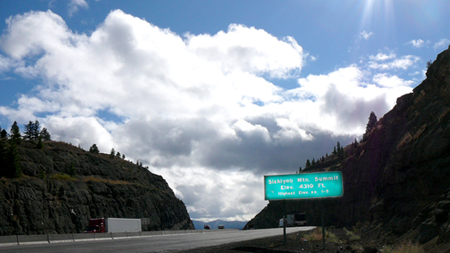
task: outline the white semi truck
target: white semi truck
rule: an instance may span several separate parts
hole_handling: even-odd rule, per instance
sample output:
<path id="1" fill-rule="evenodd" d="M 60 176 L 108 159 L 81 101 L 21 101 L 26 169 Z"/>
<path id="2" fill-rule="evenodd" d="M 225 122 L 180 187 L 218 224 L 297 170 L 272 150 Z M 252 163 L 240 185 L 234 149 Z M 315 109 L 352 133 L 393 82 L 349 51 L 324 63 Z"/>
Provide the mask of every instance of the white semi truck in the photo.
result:
<path id="1" fill-rule="evenodd" d="M 305 213 L 298 213 L 294 214 L 288 214 L 286 218 L 286 225 L 287 227 L 298 226 L 306 226 L 307 224 L 306 217 Z M 279 227 L 283 227 L 284 225 L 284 220 L 283 218 L 279 220 Z"/>
<path id="2" fill-rule="evenodd" d="M 98 218 L 96 219 L 91 219 L 88 226 L 86 228 L 85 233 L 107 233 L 128 232 L 142 232 L 141 223 L 141 219 L 117 218 Z"/>

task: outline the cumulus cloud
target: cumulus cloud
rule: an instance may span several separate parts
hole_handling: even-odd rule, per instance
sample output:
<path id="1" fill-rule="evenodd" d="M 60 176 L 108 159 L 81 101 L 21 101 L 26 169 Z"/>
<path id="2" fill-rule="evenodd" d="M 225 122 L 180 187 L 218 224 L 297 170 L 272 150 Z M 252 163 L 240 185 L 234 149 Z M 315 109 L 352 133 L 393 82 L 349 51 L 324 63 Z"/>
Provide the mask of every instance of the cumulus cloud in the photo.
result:
<path id="1" fill-rule="evenodd" d="M 249 28 L 242 25 L 233 24 L 229 26 L 227 33 L 222 31 L 213 36 L 207 35 L 202 35 L 196 36 L 188 35 L 188 49 L 211 63 L 217 64 L 224 72 L 232 72 L 236 70 L 243 71 L 254 74 L 264 73 L 268 73 L 274 77 L 283 77 L 293 69 L 300 70 L 302 65 L 303 50 L 292 37 L 286 37 L 283 42 L 272 36 L 262 29 Z"/>
<path id="2" fill-rule="evenodd" d="M 420 48 L 424 46 L 425 42 L 421 39 L 417 39 L 419 40 L 412 40 L 407 43 L 410 44 L 414 47 L 416 48 Z"/>
<path id="3" fill-rule="evenodd" d="M 413 81 L 406 81 L 402 79 L 395 75 L 391 76 L 385 73 L 378 73 L 380 74 L 376 74 L 373 79 L 374 83 L 375 83 L 383 87 L 389 87 L 391 88 L 401 86 L 411 86 L 413 83 Z"/>
<path id="4" fill-rule="evenodd" d="M 391 54 L 388 55 L 383 53 L 378 53 L 377 55 L 373 56 L 374 55 L 369 56 L 369 59 L 373 61 L 383 61 L 396 58 L 396 54 L 391 53 Z"/>
<path id="5" fill-rule="evenodd" d="M 417 56 L 409 55 L 401 57 L 388 62 L 384 62 L 380 63 L 381 62 L 373 61 L 369 62 L 369 68 L 385 71 L 389 70 L 393 70 L 400 69 L 405 70 L 409 68 L 419 61 L 421 59 Z"/>
<path id="6" fill-rule="evenodd" d="M 434 48 L 436 50 L 437 50 L 448 47 L 450 43 L 450 40 L 445 38 L 443 40 L 442 38 L 439 42 L 435 43 Z"/>
<path id="7" fill-rule="evenodd" d="M 5 56 L 0 57 L 0 70 L 13 72 L 33 80 L 39 80 L 33 90 L 19 98 L 14 106 L 0 106 L 0 114 L 12 120 L 26 121 L 36 118 L 49 129 L 55 139 L 73 143 L 87 149 L 94 143 L 106 154 L 113 148 L 134 161 L 138 160 L 149 166 L 152 171 L 163 175 L 176 192 L 186 203 L 192 217 L 229 217 L 248 219 L 263 207 L 262 186 L 262 175 L 268 173 L 294 173 L 308 159 L 331 152 L 337 141 L 345 145 L 363 134 L 369 113 L 374 110 L 379 117 L 394 106 L 397 97 L 411 90 L 411 82 L 380 71 L 410 67 L 418 61 L 417 57 L 379 54 L 370 58 L 368 70 L 363 66 L 351 65 L 320 75 L 309 75 L 298 79 L 298 87 L 287 90 L 274 84 L 278 79 L 295 79 L 302 68 L 306 57 L 301 46 L 292 37 L 278 38 L 263 30 L 238 24 L 231 24 L 226 31 L 219 31 L 215 34 L 188 34 L 181 36 L 168 29 L 163 29 L 116 9 L 90 34 L 80 34 L 70 30 L 62 18 L 51 12 L 31 12 L 8 19 L 8 27 L 1 37 L 0 46 Z"/>
<path id="8" fill-rule="evenodd" d="M 177 195 L 181 197 L 186 205 L 189 213 L 192 219 L 201 219 L 248 220 L 252 218 L 252 214 L 259 212 L 266 204 L 261 197 L 264 190 L 260 179 L 249 172 L 222 171 L 218 172 L 202 168 L 182 168 L 176 167 L 169 169 L 156 169 L 154 172 L 166 175 L 165 177 L 171 182 L 170 186 L 173 188 Z"/>

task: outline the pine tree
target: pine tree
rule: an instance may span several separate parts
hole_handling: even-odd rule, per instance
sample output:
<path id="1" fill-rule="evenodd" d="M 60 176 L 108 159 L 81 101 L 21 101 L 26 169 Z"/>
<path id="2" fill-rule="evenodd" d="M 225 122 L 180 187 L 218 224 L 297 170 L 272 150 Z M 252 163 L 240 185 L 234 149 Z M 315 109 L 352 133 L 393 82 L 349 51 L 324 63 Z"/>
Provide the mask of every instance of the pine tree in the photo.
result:
<path id="1" fill-rule="evenodd" d="M 47 129 L 47 128 L 44 127 L 39 133 L 39 137 L 41 137 L 43 141 L 51 141 L 51 136 Z"/>
<path id="2" fill-rule="evenodd" d="M 29 123 L 25 125 L 24 126 L 24 137 L 22 137 L 26 140 L 30 140 L 32 139 L 31 135 L 32 137 L 32 125 L 33 125 L 32 121 L 29 121 Z"/>
<path id="3" fill-rule="evenodd" d="M 36 120 L 35 122 L 29 121 L 29 123 L 23 126 L 25 127 L 24 134 L 24 139 L 33 140 L 38 140 L 40 131 L 40 126 L 39 121 Z"/>
<path id="4" fill-rule="evenodd" d="M 376 124 L 377 120 L 377 117 L 373 111 L 370 114 L 368 124 L 367 122 L 365 134 L 363 135 L 363 139 L 365 140 L 367 136 L 368 133 L 373 129 Z"/>
<path id="5" fill-rule="evenodd" d="M 32 133 L 32 137 L 35 141 L 36 140 L 39 138 L 40 130 L 40 125 L 39 121 L 35 120 L 34 125 L 33 123 Z"/>
<path id="6" fill-rule="evenodd" d="M 309 159 L 307 159 L 305 166 L 305 168 L 307 168 L 311 166 L 311 163 Z"/>
<path id="7" fill-rule="evenodd" d="M 8 134 L 6 130 L 4 129 L 2 129 L 0 133 L 0 138 L 6 139 L 8 136 Z"/>
<path id="8" fill-rule="evenodd" d="M 5 162 L 6 154 L 7 143 L 6 138 L 0 138 L 0 177 L 1 177 L 3 173 L 2 168 L 5 168 L 6 166 Z M 2 130 L 1 132 L 3 132 Z"/>
<path id="9" fill-rule="evenodd" d="M 21 140 L 21 136 L 19 127 L 18 126 L 16 121 L 15 120 L 12 126 L 10 131 L 11 141 L 16 144 L 20 144 Z"/>
<path id="10" fill-rule="evenodd" d="M 357 148 L 358 146 L 358 142 L 356 138 L 355 139 L 353 145 L 354 148 Z"/>
<path id="11" fill-rule="evenodd" d="M 341 157 L 341 149 L 340 144 L 338 141 L 337 144 L 336 151 L 339 158 Z"/>
<path id="12" fill-rule="evenodd" d="M 4 155 L 4 162 L 3 171 L 1 171 L 0 176 L 4 176 L 8 178 L 18 178 L 22 176 L 22 170 L 20 162 L 20 160 L 17 149 L 17 145 L 15 142 L 11 142 Z"/>
<path id="13" fill-rule="evenodd" d="M 116 156 L 117 158 L 121 158 L 121 156 L 120 152 L 117 152 Z"/>
<path id="14" fill-rule="evenodd" d="M 99 154 L 99 150 L 96 144 L 95 143 L 90 147 L 89 152 L 95 154 Z"/>
<path id="15" fill-rule="evenodd" d="M 115 151 L 114 148 L 112 148 L 110 154 L 110 158 L 113 159 L 114 159 L 115 155 Z"/>
<path id="16" fill-rule="evenodd" d="M 44 145 L 44 144 L 41 137 L 38 138 L 37 148 L 39 149 L 43 149 Z"/>

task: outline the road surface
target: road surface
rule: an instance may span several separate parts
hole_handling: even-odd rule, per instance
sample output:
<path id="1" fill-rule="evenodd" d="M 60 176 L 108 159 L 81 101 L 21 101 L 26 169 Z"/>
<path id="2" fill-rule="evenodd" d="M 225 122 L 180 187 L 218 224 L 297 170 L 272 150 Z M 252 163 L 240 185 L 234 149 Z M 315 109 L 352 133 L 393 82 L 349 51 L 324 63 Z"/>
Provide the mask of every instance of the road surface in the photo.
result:
<path id="1" fill-rule="evenodd" d="M 26 253 L 71 252 L 125 252 L 129 253 L 136 252 L 145 252 L 180 251 L 197 248 L 221 245 L 234 242 L 244 241 L 284 234 L 281 227 L 276 229 L 266 229 L 241 231 L 237 230 L 227 230 L 211 231 L 202 233 L 184 234 L 145 237 L 102 240 L 71 242 L 65 242 L 38 244 L 34 244 L 7 246 L 0 245 L 0 252 L 5 253 L 28 252 Z M 293 228 L 287 228 L 287 233 L 310 230 L 315 227 L 295 227 Z"/>

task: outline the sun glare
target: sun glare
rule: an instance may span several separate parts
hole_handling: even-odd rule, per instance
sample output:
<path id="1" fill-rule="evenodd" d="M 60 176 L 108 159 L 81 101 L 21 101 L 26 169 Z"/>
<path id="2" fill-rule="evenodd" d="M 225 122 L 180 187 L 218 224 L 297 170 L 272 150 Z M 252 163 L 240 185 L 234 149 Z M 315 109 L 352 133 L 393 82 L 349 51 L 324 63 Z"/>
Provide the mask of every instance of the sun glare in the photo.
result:
<path id="1" fill-rule="evenodd" d="M 380 22 L 387 27 L 390 25 L 393 20 L 393 4 L 391 0 L 367 0 L 362 2 L 363 6 L 362 12 L 361 25 L 360 29 L 363 30 L 371 29 L 372 26 Z"/>

